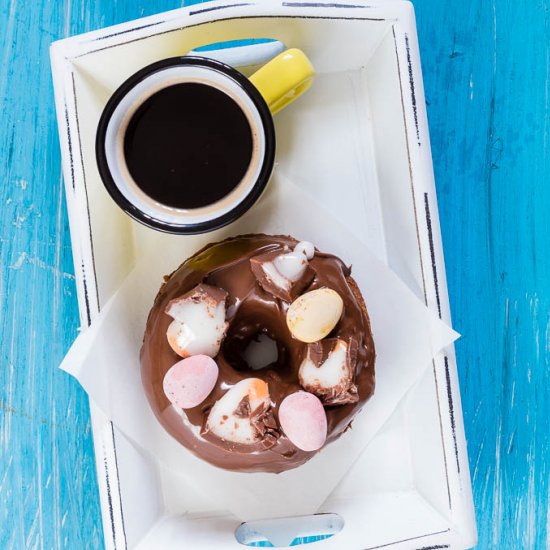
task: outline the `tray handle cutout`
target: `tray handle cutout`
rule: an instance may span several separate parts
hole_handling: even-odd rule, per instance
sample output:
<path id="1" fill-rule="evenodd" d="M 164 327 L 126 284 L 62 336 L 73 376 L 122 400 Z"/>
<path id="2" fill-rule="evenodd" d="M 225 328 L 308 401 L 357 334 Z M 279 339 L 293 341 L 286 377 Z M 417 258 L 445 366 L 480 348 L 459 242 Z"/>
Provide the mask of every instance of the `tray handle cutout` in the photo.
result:
<path id="1" fill-rule="evenodd" d="M 268 38 L 256 38 L 251 39 L 234 40 L 209 44 L 195 49 L 188 52 L 188 55 L 200 57 L 205 57 L 216 60 L 239 69 L 244 75 L 249 76 L 262 66 L 285 50 L 285 46 L 282 42 Z"/>
<path id="2" fill-rule="evenodd" d="M 251 547 L 280 547 L 297 546 L 314 543 L 331 537 L 339 533 L 344 528 L 344 520 L 340 515 L 333 513 L 321 513 L 312 515 L 244 522 L 235 530 L 235 538 L 240 544 Z"/>

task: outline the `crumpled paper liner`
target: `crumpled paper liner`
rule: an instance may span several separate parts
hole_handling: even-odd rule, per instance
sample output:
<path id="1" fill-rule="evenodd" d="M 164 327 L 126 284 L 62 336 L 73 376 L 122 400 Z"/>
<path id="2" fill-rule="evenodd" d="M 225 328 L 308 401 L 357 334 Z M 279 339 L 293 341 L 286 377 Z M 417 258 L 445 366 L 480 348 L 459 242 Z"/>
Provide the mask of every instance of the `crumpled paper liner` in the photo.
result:
<path id="1" fill-rule="evenodd" d="M 314 513 L 337 485 L 424 370 L 437 352 L 454 341 L 459 336 L 421 303 L 387 266 L 374 256 L 363 243 L 312 198 L 277 173 L 267 192 L 256 206 L 238 221 L 227 228 L 199 237 L 168 236 L 145 230 L 146 240 L 135 267 L 89 328 L 78 337 L 60 367 L 77 378 L 92 399 L 128 438 L 184 477 L 187 483 L 211 499 L 215 509 L 226 509 L 243 520 L 288 516 Z M 164 276 L 205 244 L 243 233 L 289 234 L 299 239 L 311 241 L 321 250 L 336 254 L 352 267 L 352 274 L 363 294 L 369 312 L 377 354 L 375 394 L 354 421 L 351 429 L 301 467 L 281 474 L 235 473 L 219 469 L 197 458 L 168 435 L 152 413 L 141 384 L 139 354 L 147 315 Z"/>

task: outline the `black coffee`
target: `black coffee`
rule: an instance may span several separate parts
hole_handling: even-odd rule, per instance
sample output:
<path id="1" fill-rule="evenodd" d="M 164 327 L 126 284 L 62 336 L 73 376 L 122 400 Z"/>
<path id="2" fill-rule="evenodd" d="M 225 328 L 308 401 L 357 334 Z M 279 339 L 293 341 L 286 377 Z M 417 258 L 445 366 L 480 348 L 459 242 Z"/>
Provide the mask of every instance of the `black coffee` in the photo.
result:
<path id="1" fill-rule="evenodd" d="M 239 105 L 225 93 L 211 86 L 197 83 L 181 83 L 166 88 L 154 94 L 141 105 L 130 120 L 124 139 L 124 154 L 129 171 L 136 184 L 151 198 L 165 205 L 185 209 L 203 207 L 222 199 L 240 183 L 251 162 L 253 147 L 252 131 L 248 120 Z"/>

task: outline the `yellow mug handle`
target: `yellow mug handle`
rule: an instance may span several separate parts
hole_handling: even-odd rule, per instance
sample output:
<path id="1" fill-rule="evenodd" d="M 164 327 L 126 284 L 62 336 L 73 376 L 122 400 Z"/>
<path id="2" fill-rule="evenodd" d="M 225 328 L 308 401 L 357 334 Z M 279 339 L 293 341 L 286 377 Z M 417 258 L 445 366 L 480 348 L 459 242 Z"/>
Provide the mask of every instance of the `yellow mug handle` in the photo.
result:
<path id="1" fill-rule="evenodd" d="M 264 98 L 272 114 L 277 113 L 305 92 L 313 82 L 315 71 L 307 56 L 299 49 L 293 48 L 285 51 L 278 55 L 262 67 L 249 78 Z"/>

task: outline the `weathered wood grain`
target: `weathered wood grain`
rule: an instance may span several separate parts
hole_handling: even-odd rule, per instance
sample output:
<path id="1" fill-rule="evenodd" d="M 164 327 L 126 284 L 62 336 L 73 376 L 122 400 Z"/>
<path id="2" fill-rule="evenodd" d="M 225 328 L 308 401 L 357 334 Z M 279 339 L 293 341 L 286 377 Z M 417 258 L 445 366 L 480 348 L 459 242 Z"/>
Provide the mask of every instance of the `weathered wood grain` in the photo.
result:
<path id="1" fill-rule="evenodd" d="M 77 333 L 78 313 L 66 211 L 63 195 L 58 142 L 48 49 L 52 40 L 182 5 L 178 2 L 162 0 L 138 2 L 97 2 L 0 0 L 0 546 L 1 550 L 103 548 L 101 517 L 97 487 L 87 398 L 76 382 L 56 368 Z"/>
<path id="2" fill-rule="evenodd" d="M 550 293 L 550 186 L 549 125 L 550 47 L 549 2 L 531 0 L 509 0 L 446 2 L 415 0 L 439 204 L 454 325 L 463 336 L 456 346 L 478 525 L 480 549 L 541 549 L 550 547 L 548 526 L 550 435 L 549 331 Z"/>

